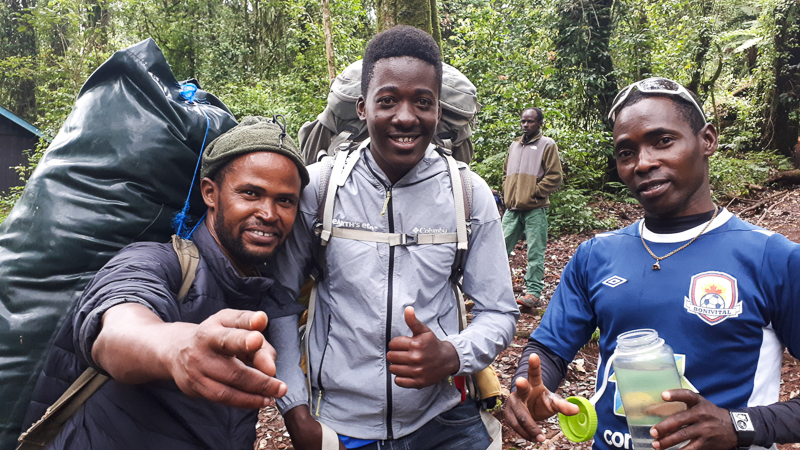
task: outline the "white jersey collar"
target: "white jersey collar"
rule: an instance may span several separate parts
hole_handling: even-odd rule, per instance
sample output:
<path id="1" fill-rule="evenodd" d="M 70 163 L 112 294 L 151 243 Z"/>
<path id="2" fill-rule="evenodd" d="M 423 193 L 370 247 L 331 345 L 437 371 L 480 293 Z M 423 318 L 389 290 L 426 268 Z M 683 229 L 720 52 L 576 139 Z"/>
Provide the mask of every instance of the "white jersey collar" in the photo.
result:
<path id="1" fill-rule="evenodd" d="M 677 233 L 658 234 L 651 231 L 644 225 L 644 218 L 639 223 L 639 232 L 646 241 L 658 243 L 675 243 L 688 241 L 698 235 L 705 226 L 705 223 L 684 231 Z M 707 233 L 723 225 L 734 216 L 732 213 L 723 207 L 714 220 L 703 233 Z"/>

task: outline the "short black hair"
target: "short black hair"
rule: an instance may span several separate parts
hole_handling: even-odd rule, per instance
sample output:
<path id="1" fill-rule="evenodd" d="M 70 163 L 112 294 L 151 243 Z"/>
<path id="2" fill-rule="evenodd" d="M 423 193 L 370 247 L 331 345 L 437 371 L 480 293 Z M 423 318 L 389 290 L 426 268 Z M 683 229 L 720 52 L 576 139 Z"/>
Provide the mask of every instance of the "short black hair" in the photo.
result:
<path id="1" fill-rule="evenodd" d="M 616 112 L 618 118 L 623 109 L 633 105 L 647 98 L 656 97 L 661 97 L 671 100 L 675 105 L 679 115 L 690 127 L 693 133 L 697 134 L 707 123 L 705 118 L 698 109 L 698 107 L 692 104 L 687 100 L 677 95 L 673 95 L 660 93 L 650 93 L 641 91 L 637 89 L 630 93 L 623 103 L 619 106 Z M 687 90 L 698 106 L 702 104 L 697 96 L 692 92 Z"/>
<path id="2" fill-rule="evenodd" d="M 527 107 L 529 108 L 525 108 L 521 113 L 520 116 L 526 112 L 529 111 L 533 111 L 537 113 L 537 118 L 539 121 L 543 121 L 543 110 L 537 107 Z"/>
<path id="3" fill-rule="evenodd" d="M 211 180 L 219 186 L 221 187 L 228 173 L 232 171 L 231 164 L 236 158 L 232 158 L 232 159 L 225 163 L 225 165 L 219 169 L 216 173 L 211 176 Z"/>
<path id="4" fill-rule="evenodd" d="M 370 82 L 373 75 L 375 64 L 382 59 L 407 56 L 419 59 L 433 66 L 435 70 L 436 79 L 440 93 L 442 82 L 442 59 L 439 47 L 435 40 L 426 32 L 411 26 L 399 25 L 382 32 L 373 37 L 367 45 L 362 63 L 361 90 L 362 97 L 366 98 Z"/>

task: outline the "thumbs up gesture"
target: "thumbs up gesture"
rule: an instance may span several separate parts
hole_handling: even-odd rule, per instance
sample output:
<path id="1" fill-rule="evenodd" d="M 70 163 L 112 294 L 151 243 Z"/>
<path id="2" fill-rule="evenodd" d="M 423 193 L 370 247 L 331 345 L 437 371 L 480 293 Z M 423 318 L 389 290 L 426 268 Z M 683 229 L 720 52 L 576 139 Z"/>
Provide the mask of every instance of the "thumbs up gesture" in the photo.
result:
<path id="1" fill-rule="evenodd" d="M 427 326 L 416 318 L 414 308 L 409 306 L 404 311 L 405 320 L 413 334 L 411 337 L 405 336 L 396 337 L 390 341 L 387 359 L 390 364 L 390 372 L 396 376 L 395 383 L 402 387 L 419 389 L 433 385 L 457 372 L 460 366 L 459 358 L 455 348 L 449 341 L 440 341 Z"/>

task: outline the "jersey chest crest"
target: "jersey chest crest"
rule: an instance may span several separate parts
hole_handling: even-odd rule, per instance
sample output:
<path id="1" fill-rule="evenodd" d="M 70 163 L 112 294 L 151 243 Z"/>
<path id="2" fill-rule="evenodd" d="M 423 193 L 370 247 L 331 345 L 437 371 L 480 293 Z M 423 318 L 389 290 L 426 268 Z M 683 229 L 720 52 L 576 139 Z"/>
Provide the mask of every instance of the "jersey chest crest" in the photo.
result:
<path id="1" fill-rule="evenodd" d="M 739 316 L 742 312 L 742 303 L 739 296 L 737 279 L 725 272 L 709 271 L 694 275 L 691 279 L 688 297 L 684 297 L 684 307 L 686 311 L 697 316 L 705 322 L 712 326 L 721 323 L 729 318 Z"/>

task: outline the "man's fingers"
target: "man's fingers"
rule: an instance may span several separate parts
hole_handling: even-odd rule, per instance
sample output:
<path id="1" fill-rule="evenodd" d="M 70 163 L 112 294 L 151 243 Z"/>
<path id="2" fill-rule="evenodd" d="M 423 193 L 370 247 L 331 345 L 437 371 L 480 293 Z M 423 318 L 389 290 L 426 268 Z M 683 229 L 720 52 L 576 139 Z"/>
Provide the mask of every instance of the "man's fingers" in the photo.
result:
<path id="1" fill-rule="evenodd" d="M 208 326 L 198 331 L 199 338 L 206 341 L 209 349 L 214 352 L 222 355 L 246 357 L 253 354 L 262 348 L 266 341 L 263 335 L 258 331 L 250 331 L 233 328 Z"/>
<path id="2" fill-rule="evenodd" d="M 529 358 L 528 373 L 528 380 L 532 389 L 542 385 L 541 364 L 538 354 L 532 353 Z"/>
<path id="3" fill-rule="evenodd" d="M 516 389 L 513 395 L 516 396 L 523 401 L 526 401 L 530 391 L 530 385 L 526 379 L 522 377 L 517 378 L 515 383 L 516 385 Z"/>
<path id="4" fill-rule="evenodd" d="M 579 406 L 568 401 L 559 395 L 553 393 L 549 393 L 546 397 L 546 402 L 548 402 L 550 408 L 554 413 L 558 412 L 568 416 L 572 416 L 578 414 L 580 410 Z"/>
<path id="5" fill-rule="evenodd" d="M 414 378 L 405 377 L 397 376 L 395 379 L 395 383 L 400 387 L 414 389 L 419 389 L 424 387 L 421 381 Z"/>
<path id="6" fill-rule="evenodd" d="M 253 311 L 229 309 L 225 309 L 218 312 L 210 317 L 215 321 L 224 327 L 229 328 L 234 328 L 246 330 L 263 331 L 266 327 L 268 321 L 266 313 L 262 311 Z"/>
<path id="7" fill-rule="evenodd" d="M 276 373 L 276 367 L 275 363 L 276 357 L 276 352 L 270 344 L 265 341 L 263 347 L 254 354 L 252 364 L 254 368 L 269 376 L 275 377 Z"/>
<path id="8" fill-rule="evenodd" d="M 392 364 L 388 367 L 390 372 L 398 377 L 407 378 L 419 379 L 424 375 L 422 367 L 416 367 L 405 365 Z"/>
<path id="9" fill-rule="evenodd" d="M 527 408 L 526 403 L 513 396 L 508 399 L 504 413 L 508 425 L 518 434 L 523 438 L 529 441 L 537 441 L 540 434 L 541 436 L 541 430 L 535 422 Z M 541 437 L 543 441 L 544 436 Z"/>
<path id="10" fill-rule="evenodd" d="M 272 385 L 268 388 L 249 390 L 243 390 L 226 383 L 214 379 L 210 377 L 203 377 L 186 384 L 178 384 L 183 392 L 192 397 L 201 397 L 224 405 L 242 408 L 254 409 L 261 408 L 267 405 L 271 395 L 264 395 L 268 392 L 284 395 L 286 390 L 285 384 L 276 379 L 272 378 Z"/>
<path id="11" fill-rule="evenodd" d="M 413 338 L 406 336 L 399 336 L 392 339 L 389 343 L 389 350 L 392 351 L 399 352 L 403 351 L 404 352 L 410 350 L 411 343 Z"/>
<path id="12" fill-rule="evenodd" d="M 419 362 L 413 359 L 409 351 L 389 351 L 387 354 L 387 361 L 392 365 L 412 365 Z"/>
<path id="13" fill-rule="evenodd" d="M 692 425 L 692 426 L 683 427 L 674 431 L 674 432 L 667 435 L 661 435 L 661 439 L 655 441 L 660 449 L 666 449 L 677 445 L 683 442 L 692 440 L 701 437 L 700 427 Z M 689 450 L 702 448 L 701 442 L 696 441 L 691 443 L 692 444 L 682 447 Z"/>
<path id="14" fill-rule="evenodd" d="M 412 332 L 414 337 L 427 332 L 430 332 L 430 330 L 425 324 L 421 322 L 416 318 L 414 308 L 410 306 L 407 306 L 404 311 L 405 320 Z"/>
<path id="15" fill-rule="evenodd" d="M 664 391 L 662 394 L 662 400 L 669 402 L 683 402 L 690 408 L 696 405 L 701 401 L 702 397 L 698 394 L 690 390 L 686 389 L 674 389 L 672 390 Z"/>

